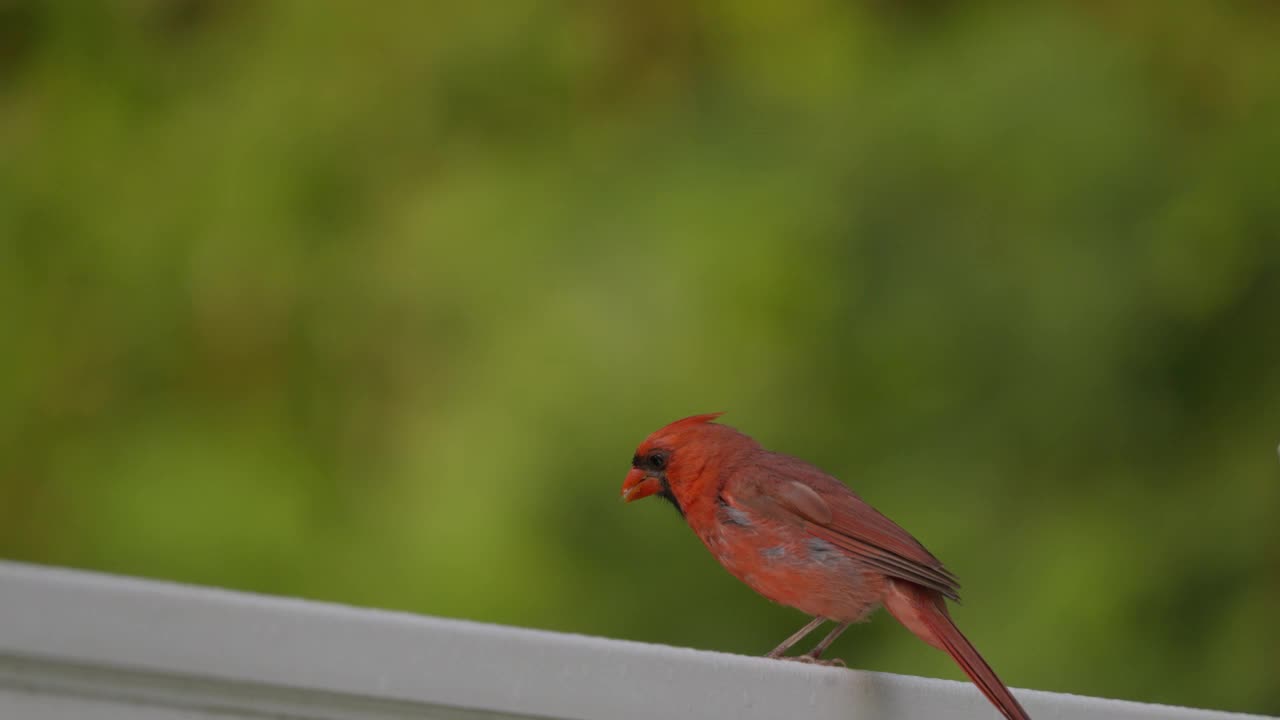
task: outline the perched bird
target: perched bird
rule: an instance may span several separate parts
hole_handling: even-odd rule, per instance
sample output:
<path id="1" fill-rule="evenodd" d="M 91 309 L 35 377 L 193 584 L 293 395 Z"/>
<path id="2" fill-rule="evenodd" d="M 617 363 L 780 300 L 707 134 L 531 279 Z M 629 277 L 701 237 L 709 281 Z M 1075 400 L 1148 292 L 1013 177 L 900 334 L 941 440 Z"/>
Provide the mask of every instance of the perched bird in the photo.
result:
<path id="1" fill-rule="evenodd" d="M 721 413 L 692 416 L 672 423 L 653 433 L 638 447 L 621 490 L 627 502 L 657 494 L 671 503 L 719 562 L 732 574 L 766 598 L 813 616 L 813 620 L 766 656 L 828 664 L 844 664 L 820 659 L 823 651 L 852 623 L 862 621 L 881 605 L 923 641 L 948 653 L 989 700 L 1010 720 L 1030 720 L 1022 706 L 951 620 L 944 599 L 959 599 L 957 579 L 909 533 L 870 506 L 841 482 L 800 459 L 767 450 L 750 437 L 726 425 L 713 422 Z M 805 656 L 783 658 L 785 652 L 827 620 L 837 623 L 832 631 Z"/>

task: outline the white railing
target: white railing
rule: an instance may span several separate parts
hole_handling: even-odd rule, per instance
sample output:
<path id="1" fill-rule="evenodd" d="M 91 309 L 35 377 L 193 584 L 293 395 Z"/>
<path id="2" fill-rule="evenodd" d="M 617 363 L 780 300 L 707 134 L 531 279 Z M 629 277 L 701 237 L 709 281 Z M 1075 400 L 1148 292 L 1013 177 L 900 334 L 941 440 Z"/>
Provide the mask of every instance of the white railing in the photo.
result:
<path id="1" fill-rule="evenodd" d="M 525 717 L 599 719 L 707 718 L 836 720 L 997 719 L 996 711 L 967 683 L 800 665 L 756 658 L 395 613 L 12 563 L 0 562 L 0 718 L 7 720 L 212 720 L 216 718 L 315 718 L 325 720 L 481 719 Z M 1036 720 L 1093 719 L 1227 720 L 1253 716 L 1021 690 L 1015 692 Z"/>

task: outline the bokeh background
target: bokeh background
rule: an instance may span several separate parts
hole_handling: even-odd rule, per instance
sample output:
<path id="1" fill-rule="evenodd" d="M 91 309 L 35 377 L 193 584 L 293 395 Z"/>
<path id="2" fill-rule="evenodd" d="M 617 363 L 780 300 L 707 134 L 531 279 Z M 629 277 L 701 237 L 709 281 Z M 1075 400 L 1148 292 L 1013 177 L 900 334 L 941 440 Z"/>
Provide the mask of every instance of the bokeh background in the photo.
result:
<path id="1" fill-rule="evenodd" d="M 1280 714 L 1280 64 L 1280 10 L 1271 2 L 855 3 L 826 0 L 703 4 L 680 2 L 331 3 L 146 0 L 65 3 L 0 0 L 0 557 L 373 606 L 758 655 L 802 624 L 800 614 L 762 601 L 720 569 L 664 503 L 620 504 L 617 493 L 635 444 L 666 421 L 726 409 L 724 421 L 828 469 L 923 539 L 966 583 L 957 620 L 1012 686 Z M 959 679 L 951 662 L 881 615 L 835 647 L 855 667 Z"/>

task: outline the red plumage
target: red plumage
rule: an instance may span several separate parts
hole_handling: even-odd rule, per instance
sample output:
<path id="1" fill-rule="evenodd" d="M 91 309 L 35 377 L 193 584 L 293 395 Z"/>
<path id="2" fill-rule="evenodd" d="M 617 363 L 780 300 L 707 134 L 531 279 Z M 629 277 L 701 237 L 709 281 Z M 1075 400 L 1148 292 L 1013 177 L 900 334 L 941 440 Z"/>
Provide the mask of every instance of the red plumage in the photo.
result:
<path id="1" fill-rule="evenodd" d="M 649 436 L 638 448 L 622 490 L 627 502 L 657 493 L 672 503 L 715 557 L 732 574 L 765 597 L 813 616 L 815 620 L 768 655 L 776 658 L 827 619 L 838 623 L 834 631 L 801 659 L 819 662 L 820 654 L 848 624 L 866 619 L 880 605 L 925 642 L 947 652 L 1002 714 L 1011 720 L 1029 720 L 1028 714 L 949 618 L 944 598 L 957 599 L 959 585 L 954 576 L 910 534 L 866 503 L 844 484 L 803 460 L 764 449 L 753 439 L 728 426 L 712 422 L 720 413 L 692 416 L 670 424 Z"/>

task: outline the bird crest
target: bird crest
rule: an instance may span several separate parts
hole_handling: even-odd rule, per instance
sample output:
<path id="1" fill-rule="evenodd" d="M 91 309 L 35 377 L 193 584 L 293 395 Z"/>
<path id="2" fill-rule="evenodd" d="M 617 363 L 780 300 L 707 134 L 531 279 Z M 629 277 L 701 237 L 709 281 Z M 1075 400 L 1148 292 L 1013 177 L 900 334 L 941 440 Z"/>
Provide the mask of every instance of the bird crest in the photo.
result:
<path id="1" fill-rule="evenodd" d="M 667 426 L 666 430 L 677 430 L 697 425 L 709 423 L 725 413 L 722 411 L 717 412 L 695 415 L 678 420 L 671 423 Z"/>

